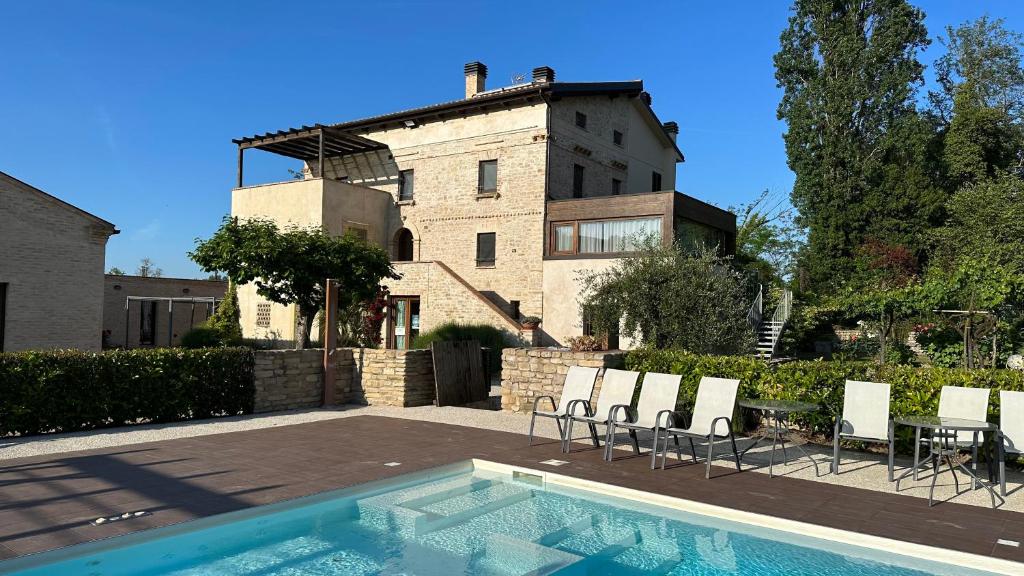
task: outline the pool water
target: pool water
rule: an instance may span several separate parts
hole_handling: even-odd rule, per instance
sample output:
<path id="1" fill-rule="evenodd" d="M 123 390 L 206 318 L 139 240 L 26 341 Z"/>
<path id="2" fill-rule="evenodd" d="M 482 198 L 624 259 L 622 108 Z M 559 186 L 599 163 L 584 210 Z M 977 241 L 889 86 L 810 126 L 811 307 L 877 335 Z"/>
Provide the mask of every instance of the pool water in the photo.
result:
<path id="1" fill-rule="evenodd" d="M 983 575 L 962 568 L 928 563 L 882 552 L 832 544 L 789 533 L 773 531 L 547 484 L 523 481 L 500 473 L 461 468 L 210 518 L 0 564 L 0 571 L 21 576 L 216 576 L 223 575 L 284 576 L 328 575 L 489 576 L 593 575 L 652 576 L 740 575 L 745 576 L 864 576 Z"/>

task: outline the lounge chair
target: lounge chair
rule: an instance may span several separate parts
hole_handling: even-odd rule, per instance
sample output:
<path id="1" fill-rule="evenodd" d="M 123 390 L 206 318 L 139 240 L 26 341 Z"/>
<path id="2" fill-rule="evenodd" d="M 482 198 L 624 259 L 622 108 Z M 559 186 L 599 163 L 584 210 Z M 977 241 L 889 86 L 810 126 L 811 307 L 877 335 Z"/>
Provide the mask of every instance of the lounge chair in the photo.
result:
<path id="1" fill-rule="evenodd" d="M 998 432 L 996 446 L 998 450 L 999 476 L 1001 495 L 1006 497 L 1005 460 L 1005 454 L 1009 452 L 1018 455 L 1024 453 L 1024 392 L 1000 390 L 1000 428 Z"/>
<path id="2" fill-rule="evenodd" d="M 644 375 L 639 399 L 635 411 L 626 403 L 614 405 L 610 408 L 604 457 L 606 461 L 611 461 L 614 447 L 616 429 L 621 428 L 629 431 L 635 454 L 640 454 L 637 430 L 655 431 L 658 416 L 666 411 L 671 413 L 675 410 L 681 379 L 681 375 L 674 375 L 649 372 Z"/>
<path id="3" fill-rule="evenodd" d="M 685 436 L 689 442 L 694 463 L 697 463 L 696 449 L 693 443 L 694 438 L 705 440 L 708 444 L 705 477 L 709 479 L 715 439 L 729 438 L 737 469 L 740 470 L 740 459 L 732 429 L 732 417 L 734 413 L 739 380 L 708 377 L 701 377 L 694 406 L 689 425 L 685 427 L 675 427 L 670 424 L 671 415 L 664 411 L 658 414 L 657 420 L 660 425 L 664 415 L 667 426 L 663 429 L 664 441 L 661 466 L 664 470 L 668 449 L 668 438 L 671 434 L 675 440 L 677 456 L 682 459 L 679 449 L 678 436 Z M 655 449 L 652 455 L 651 468 L 654 469 L 659 445 L 659 430 L 655 430 Z"/>
<path id="4" fill-rule="evenodd" d="M 606 369 L 603 378 L 601 387 L 595 408 L 588 400 L 575 400 L 585 408 L 583 415 L 574 407 L 569 407 L 566 430 L 563 442 L 563 452 L 569 453 L 574 422 L 587 423 L 595 448 L 600 446 L 596 425 L 602 425 L 606 427 L 612 416 L 612 407 L 619 405 L 627 405 L 631 404 L 637 381 L 640 373 L 631 371 L 612 369 Z"/>
<path id="5" fill-rule="evenodd" d="M 956 418 L 980 421 L 987 421 L 990 390 L 986 388 L 974 388 L 951 386 L 945 386 L 941 389 L 938 413 L 938 417 Z M 972 451 L 972 466 L 976 471 L 979 445 L 984 443 L 984 433 L 977 433 L 978 442 L 974 441 L 974 433 L 965 438 L 958 437 L 955 431 L 950 433 L 939 430 L 934 430 L 929 438 L 922 439 L 918 438 L 915 443 L 914 472 L 914 480 L 917 480 L 920 457 L 920 448 L 921 444 L 927 444 L 930 451 L 935 449 L 936 445 L 941 444 L 947 447 L 963 448 L 970 447 Z M 972 478 L 972 490 L 977 486 Z"/>
<path id="6" fill-rule="evenodd" d="M 536 398 L 533 407 L 529 431 L 529 443 L 532 444 L 535 423 L 537 416 L 555 419 L 559 432 L 560 439 L 564 437 L 562 422 L 566 420 L 570 405 L 575 409 L 582 410 L 582 406 L 575 401 L 584 400 L 589 402 L 592 396 L 599 369 L 592 367 L 571 366 L 566 375 L 559 401 L 557 405 L 552 395 L 543 395 Z M 549 400 L 552 407 L 551 411 L 538 410 L 538 405 L 545 399 Z"/>
<path id="7" fill-rule="evenodd" d="M 839 475 L 839 461 L 840 441 L 845 439 L 871 443 L 886 443 L 888 451 L 888 480 L 892 483 L 894 474 L 894 423 L 889 413 L 891 389 L 890 384 L 873 382 L 846 380 L 845 385 L 842 412 L 837 415 L 834 432 L 832 474 Z"/>

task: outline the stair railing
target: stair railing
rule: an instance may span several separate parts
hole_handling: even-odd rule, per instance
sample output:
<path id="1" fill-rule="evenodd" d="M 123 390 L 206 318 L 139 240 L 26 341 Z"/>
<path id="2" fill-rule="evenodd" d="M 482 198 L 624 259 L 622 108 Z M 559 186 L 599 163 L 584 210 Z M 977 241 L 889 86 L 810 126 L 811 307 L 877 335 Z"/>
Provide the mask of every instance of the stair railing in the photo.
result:
<path id="1" fill-rule="evenodd" d="M 778 305 L 775 310 L 771 321 L 772 339 L 772 353 L 774 354 L 778 347 L 783 329 L 791 314 L 792 308 L 792 293 L 789 289 L 785 289 Z"/>
<path id="2" fill-rule="evenodd" d="M 749 325 L 756 331 L 759 329 L 763 318 L 763 292 L 762 285 L 759 285 L 757 294 L 748 312 L 747 319 Z"/>

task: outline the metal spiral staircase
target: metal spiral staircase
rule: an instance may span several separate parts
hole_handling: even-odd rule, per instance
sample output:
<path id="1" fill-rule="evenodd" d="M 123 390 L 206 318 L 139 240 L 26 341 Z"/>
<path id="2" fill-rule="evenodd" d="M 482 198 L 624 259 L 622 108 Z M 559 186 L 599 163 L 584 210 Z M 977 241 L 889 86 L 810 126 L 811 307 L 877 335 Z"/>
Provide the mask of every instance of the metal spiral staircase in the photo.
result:
<path id="1" fill-rule="evenodd" d="M 759 286 L 757 294 L 751 306 L 747 316 L 748 322 L 755 331 L 757 336 L 756 350 L 755 355 L 760 358 L 771 360 L 775 358 L 777 354 L 782 334 L 790 317 L 792 309 L 792 293 L 789 289 L 785 289 L 775 310 L 770 318 L 765 318 L 763 314 L 763 287 Z"/>

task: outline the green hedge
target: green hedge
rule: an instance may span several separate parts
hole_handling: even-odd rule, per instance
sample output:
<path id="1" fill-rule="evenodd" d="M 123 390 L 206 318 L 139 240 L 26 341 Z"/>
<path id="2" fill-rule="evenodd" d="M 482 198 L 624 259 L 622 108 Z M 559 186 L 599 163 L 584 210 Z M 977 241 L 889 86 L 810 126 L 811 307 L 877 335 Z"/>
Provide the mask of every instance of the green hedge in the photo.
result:
<path id="1" fill-rule="evenodd" d="M 0 435 L 71 431 L 149 422 L 166 422 L 252 412 L 254 400 L 253 351 L 245 348 L 116 350 L 97 354 L 74 351 L 0 353 Z"/>
<path id="2" fill-rule="evenodd" d="M 831 436 L 836 415 L 842 407 L 845 379 L 887 382 L 893 387 L 890 408 L 892 417 L 919 414 L 933 414 L 937 413 L 940 391 L 944 385 L 991 388 L 989 421 L 998 422 L 999 390 L 1024 391 L 1024 372 L 994 369 L 970 370 L 943 368 L 925 368 L 901 365 L 882 366 L 866 361 L 793 361 L 770 366 L 762 361 L 749 357 L 695 355 L 683 351 L 640 349 L 627 354 L 626 365 L 628 369 L 644 372 L 650 371 L 683 375 L 679 405 L 691 407 L 701 375 L 740 379 L 739 397 L 797 400 L 820 404 L 824 410 L 811 415 L 793 415 L 793 420 L 815 431 Z M 913 429 L 897 426 L 897 436 L 902 450 L 912 445 Z"/>
<path id="3" fill-rule="evenodd" d="M 465 341 L 474 340 L 479 342 L 480 346 L 488 348 L 487 357 L 488 367 L 492 375 L 501 371 L 501 355 L 504 348 L 518 345 L 510 333 L 492 326 L 484 324 L 462 324 L 449 322 L 440 325 L 429 331 L 421 333 L 413 339 L 412 348 L 421 349 L 429 349 L 432 342 L 439 341 Z"/>

